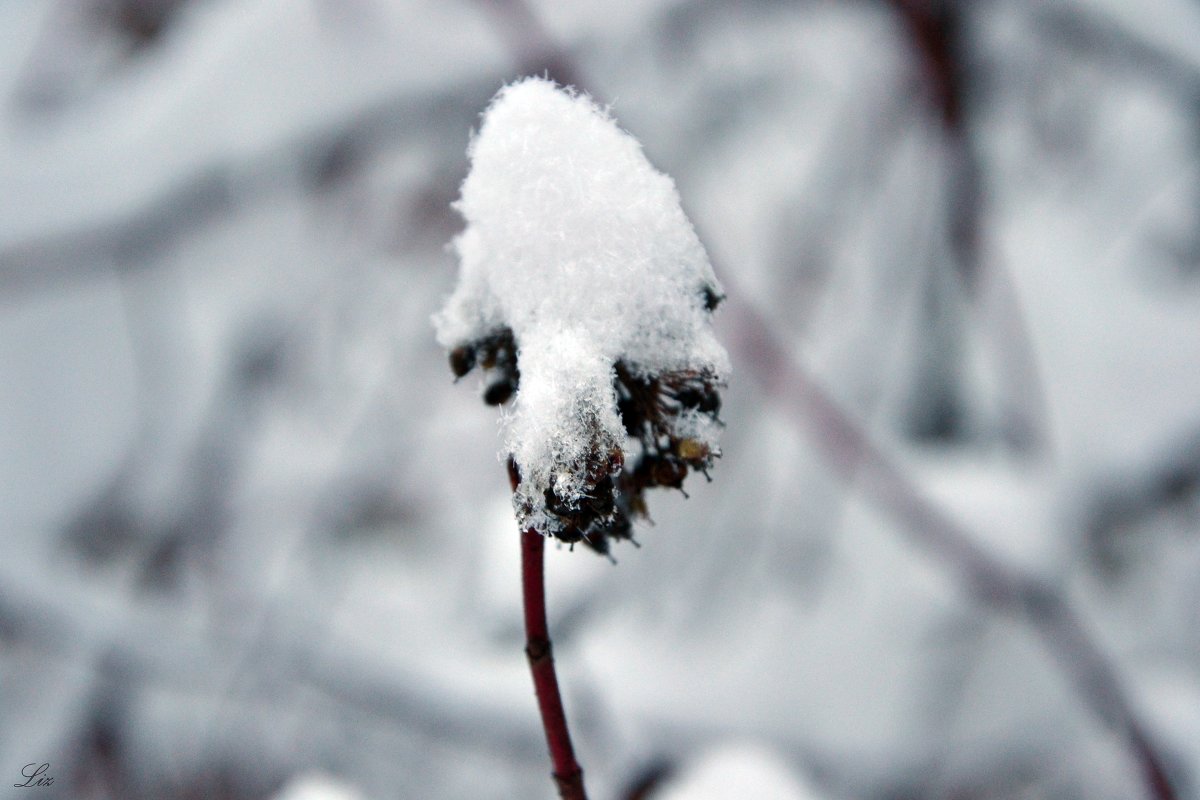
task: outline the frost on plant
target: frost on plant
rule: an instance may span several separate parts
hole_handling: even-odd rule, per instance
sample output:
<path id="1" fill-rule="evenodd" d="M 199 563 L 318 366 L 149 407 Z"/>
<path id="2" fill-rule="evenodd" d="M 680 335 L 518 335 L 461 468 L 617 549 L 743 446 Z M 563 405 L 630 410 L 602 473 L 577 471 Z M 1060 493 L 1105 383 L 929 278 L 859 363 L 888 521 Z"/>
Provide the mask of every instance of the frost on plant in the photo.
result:
<path id="1" fill-rule="evenodd" d="M 710 314 L 723 296 L 706 254 L 682 208 L 673 181 L 650 165 L 637 142 L 586 96 L 561 89 L 548 80 L 528 78 L 504 88 L 492 102 L 469 149 L 471 168 L 456 205 L 468 224 L 453 244 L 461 263 L 460 283 L 435 320 L 439 342 L 450 350 L 451 368 L 460 378 L 478 365 L 486 372 L 484 400 L 493 405 L 514 401 L 505 423 L 506 446 L 520 477 L 514 500 L 520 525 L 607 553 L 610 538 L 629 538 L 633 518 L 645 515 L 644 490 L 657 486 L 680 488 L 689 471 L 707 472 L 717 454 L 719 390 L 728 371 L 728 357 L 711 330 Z"/>

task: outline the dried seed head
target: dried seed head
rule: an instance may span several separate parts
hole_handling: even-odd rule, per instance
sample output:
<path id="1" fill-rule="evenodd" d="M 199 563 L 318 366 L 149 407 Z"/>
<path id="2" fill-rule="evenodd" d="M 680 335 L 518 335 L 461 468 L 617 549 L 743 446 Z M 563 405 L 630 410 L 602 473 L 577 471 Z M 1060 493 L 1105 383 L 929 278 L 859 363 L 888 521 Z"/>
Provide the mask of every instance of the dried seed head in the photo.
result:
<path id="1" fill-rule="evenodd" d="M 683 212 L 672 180 L 651 167 L 637 142 L 586 97 L 560 89 L 547 80 L 525 79 L 503 89 L 492 103 L 470 148 L 472 166 L 456 206 L 468 224 L 454 244 L 461 261 L 461 282 L 435 319 L 440 343 L 451 349 L 451 370 L 460 378 L 477 365 L 484 369 L 485 402 L 514 406 L 505 416 L 507 449 L 519 471 L 513 502 L 521 525 L 607 553 L 611 539 L 630 538 L 633 518 L 646 516 L 644 490 L 658 486 L 681 488 L 691 470 L 706 471 L 717 453 L 719 390 L 728 371 L 728 356 L 712 334 L 711 315 L 723 296 L 704 249 Z"/>

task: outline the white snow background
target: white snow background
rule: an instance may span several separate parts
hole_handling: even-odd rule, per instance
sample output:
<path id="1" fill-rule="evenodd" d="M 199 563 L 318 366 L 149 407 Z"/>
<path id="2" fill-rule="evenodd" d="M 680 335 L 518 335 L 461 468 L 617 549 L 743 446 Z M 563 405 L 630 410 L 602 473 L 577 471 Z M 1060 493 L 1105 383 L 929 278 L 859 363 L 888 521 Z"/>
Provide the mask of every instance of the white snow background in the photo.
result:
<path id="1" fill-rule="evenodd" d="M 1200 798 L 1200 6 L 1191 0 L 935 3 L 957 15 L 963 138 L 948 135 L 900 2 L 427 2 L 416 0 L 14 0 L 0 6 L 0 796 L 45 798 L 551 798 L 550 767 L 521 646 L 517 540 L 496 412 L 480 403 L 474 376 L 455 385 L 429 320 L 454 288 L 458 198 L 472 129 L 499 87 L 542 69 L 581 83 L 672 181 L 729 297 L 715 324 L 734 361 L 714 482 L 648 495 L 654 521 L 610 563 L 584 550 L 548 552 L 550 627 L 578 755 L 594 798 L 683 797 L 1066 799 L 1141 798 L 1144 783 L 1125 735 L 1089 701 L 1086 686 L 1025 617 L 971 596 L 952 560 L 925 545 L 859 462 L 774 359 L 780 355 L 823 390 L 899 469 L 907 490 L 930 501 L 1014 574 L 1033 576 L 1074 607 L 1182 797 Z M 954 237 L 968 176 L 978 189 L 973 273 Z M 50 763 L 51 788 L 11 789 L 28 763 Z"/>

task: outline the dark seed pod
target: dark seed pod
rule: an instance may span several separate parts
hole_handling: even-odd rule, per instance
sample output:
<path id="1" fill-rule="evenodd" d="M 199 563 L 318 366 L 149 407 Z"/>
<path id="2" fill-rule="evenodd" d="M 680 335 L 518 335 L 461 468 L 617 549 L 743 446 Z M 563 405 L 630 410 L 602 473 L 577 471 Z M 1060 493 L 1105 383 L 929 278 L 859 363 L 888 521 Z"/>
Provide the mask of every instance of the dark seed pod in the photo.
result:
<path id="1" fill-rule="evenodd" d="M 671 458 L 663 458 L 657 460 L 652 466 L 652 477 L 655 485 L 672 488 L 682 488 L 683 482 L 687 475 L 687 469 L 686 465 Z"/>
<path id="2" fill-rule="evenodd" d="M 572 545 L 582 540 L 590 544 L 579 527 L 574 525 L 567 525 L 562 530 L 555 534 L 555 537 L 561 541 Z"/>
<path id="3" fill-rule="evenodd" d="M 626 539 L 632 539 L 633 528 L 632 523 L 627 515 L 620 511 L 614 518 L 611 524 L 606 530 L 606 535 L 611 538 Z"/>
<path id="4" fill-rule="evenodd" d="M 649 519 L 649 513 L 644 494 L 642 489 L 638 488 L 629 498 L 627 502 L 629 509 L 628 516 L 632 518 Z"/>
<path id="5" fill-rule="evenodd" d="M 726 297 L 717 293 L 715 289 L 711 286 L 705 285 L 702 290 L 702 295 L 705 309 L 710 312 L 714 311 Z"/>
<path id="6" fill-rule="evenodd" d="M 587 547 L 600 555 L 608 557 L 611 561 L 615 562 L 610 553 L 610 544 L 609 537 L 602 531 L 594 531 L 584 536 L 582 540 Z"/>
<path id="7" fill-rule="evenodd" d="M 681 406 L 685 409 L 693 409 L 701 406 L 705 399 L 705 395 L 698 389 L 689 387 L 683 389 L 676 393 L 676 398 Z"/>
<path id="8" fill-rule="evenodd" d="M 501 405 L 509 400 L 515 392 L 516 388 L 515 382 L 508 376 L 504 376 L 489 385 L 486 389 L 483 396 L 484 401 L 487 405 L 496 406 Z"/>
<path id="9" fill-rule="evenodd" d="M 568 504 L 557 495 L 553 488 L 546 488 L 543 493 L 543 497 L 547 511 L 559 517 L 565 517 L 571 515 L 573 510 Z"/>
<path id="10" fill-rule="evenodd" d="M 569 546 L 581 542 L 593 551 L 611 558 L 610 550 L 613 540 L 633 541 L 633 520 L 649 520 L 645 490 L 658 487 L 683 490 L 685 481 L 693 470 L 705 474 L 719 454 L 705 439 L 680 435 L 677 419 L 682 412 L 706 414 L 715 420 L 721 405 L 718 378 L 704 371 L 688 370 L 647 375 L 619 360 L 615 365 L 613 387 L 619 413 L 628 435 L 640 445 L 627 450 L 628 459 L 621 447 L 596 445 L 586 458 L 578 496 L 569 501 L 558 494 L 553 477 L 541 496 L 540 506 L 554 521 L 550 533 Z M 505 328 L 451 355 L 451 366 L 456 370 L 470 363 L 488 370 L 484 401 L 495 406 L 508 401 L 519 388 L 516 341 L 511 331 Z M 521 481 L 515 464 L 510 461 L 510 477 L 515 488 Z M 533 501 L 527 499 L 517 516 L 533 514 Z M 720 298 L 711 290 L 714 305 Z"/>
<path id="11" fill-rule="evenodd" d="M 476 362 L 476 353 L 475 348 L 470 345 L 462 345 L 453 349 L 449 355 L 449 361 L 452 372 L 456 378 L 461 378 L 468 374 L 474 367 Z"/>
<path id="12" fill-rule="evenodd" d="M 618 412 L 628 435 L 636 438 L 640 436 L 646 420 L 638 406 L 632 398 L 626 398 L 618 401 Z"/>
<path id="13" fill-rule="evenodd" d="M 614 506 L 614 486 L 611 478 L 606 476 L 596 486 L 593 490 L 591 496 L 587 498 L 584 505 L 585 509 L 593 519 L 605 517 L 611 514 Z"/>

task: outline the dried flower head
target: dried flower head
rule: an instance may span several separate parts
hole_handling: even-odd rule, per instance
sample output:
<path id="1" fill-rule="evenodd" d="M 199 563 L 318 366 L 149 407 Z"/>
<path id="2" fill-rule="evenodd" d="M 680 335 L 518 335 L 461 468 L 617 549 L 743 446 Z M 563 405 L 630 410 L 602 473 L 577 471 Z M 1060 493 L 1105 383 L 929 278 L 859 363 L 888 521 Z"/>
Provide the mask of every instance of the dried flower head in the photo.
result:
<path id="1" fill-rule="evenodd" d="M 673 181 L 650 165 L 637 142 L 586 96 L 561 89 L 548 80 L 530 78 L 505 87 L 493 101 L 469 150 L 472 166 L 456 205 L 468 224 L 453 244 L 462 264 L 459 285 L 435 320 L 439 341 L 450 350 L 451 371 L 460 378 L 479 365 L 485 373 L 484 400 L 493 406 L 514 401 L 506 423 L 506 450 L 517 470 L 514 504 L 520 525 L 607 553 L 610 538 L 630 538 L 633 518 L 646 515 L 644 490 L 657 486 L 680 488 L 690 471 L 707 472 L 718 455 L 720 391 L 729 368 L 727 355 L 712 333 L 710 316 L 723 296 L 704 250 L 681 207 Z"/>

